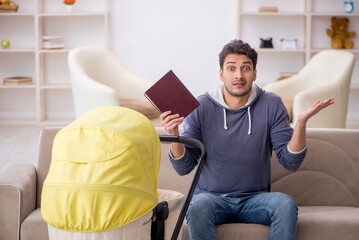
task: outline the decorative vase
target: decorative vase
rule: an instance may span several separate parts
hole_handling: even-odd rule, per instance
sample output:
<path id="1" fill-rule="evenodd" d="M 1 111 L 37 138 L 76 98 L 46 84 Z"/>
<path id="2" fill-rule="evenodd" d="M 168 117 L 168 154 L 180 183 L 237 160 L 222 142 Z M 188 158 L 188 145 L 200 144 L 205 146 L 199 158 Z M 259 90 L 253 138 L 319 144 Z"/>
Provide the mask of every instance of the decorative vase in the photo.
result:
<path id="1" fill-rule="evenodd" d="M 73 11 L 73 5 L 66 4 L 66 10 L 69 14 L 70 13 Z"/>

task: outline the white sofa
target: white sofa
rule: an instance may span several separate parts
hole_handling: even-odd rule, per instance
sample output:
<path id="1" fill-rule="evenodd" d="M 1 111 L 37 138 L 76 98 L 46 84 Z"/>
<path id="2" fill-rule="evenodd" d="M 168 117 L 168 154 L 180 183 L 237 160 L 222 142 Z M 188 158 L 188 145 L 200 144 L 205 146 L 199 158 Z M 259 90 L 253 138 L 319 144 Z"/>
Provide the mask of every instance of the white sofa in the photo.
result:
<path id="1" fill-rule="evenodd" d="M 359 140 L 359 130 L 339 129 L 307 129 L 307 142 L 308 152 L 303 164 L 297 172 L 290 172 L 283 169 L 278 163 L 274 155 L 271 160 L 272 170 L 272 191 L 284 192 L 293 196 L 299 208 L 299 214 L 297 240 L 326 240 L 330 239 L 351 240 L 359 240 L 359 150 L 358 146 Z M 47 128 L 42 132 L 39 149 L 39 162 L 37 167 L 26 163 L 13 163 L 3 167 L 0 173 L 0 240 L 7 240 L 33 240 L 47 240 L 47 226 L 40 214 L 40 200 L 42 184 L 47 174 L 50 163 L 52 143 L 54 136 L 61 129 L 55 128 Z M 180 176 L 176 174 L 168 159 L 169 144 L 161 143 L 161 163 L 158 178 L 158 188 L 174 190 L 186 194 L 193 177 L 193 173 L 186 176 Z M 236 223 L 220 225 L 215 228 L 220 240 L 244 239 L 249 240 L 268 240 L 269 226 Z M 187 227 L 184 223 L 181 239 L 189 240 Z M 163 128 L 156 128 L 159 134 L 165 134 Z"/>

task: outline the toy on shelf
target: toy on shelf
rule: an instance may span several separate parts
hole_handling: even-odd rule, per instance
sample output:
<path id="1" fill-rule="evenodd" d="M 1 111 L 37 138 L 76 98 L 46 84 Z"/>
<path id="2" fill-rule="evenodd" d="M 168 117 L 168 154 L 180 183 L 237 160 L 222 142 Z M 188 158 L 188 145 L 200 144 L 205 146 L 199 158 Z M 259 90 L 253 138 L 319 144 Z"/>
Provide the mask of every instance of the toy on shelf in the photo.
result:
<path id="1" fill-rule="evenodd" d="M 344 1 L 344 11 L 347 13 L 352 13 L 354 10 L 354 6 L 353 1 Z"/>
<path id="2" fill-rule="evenodd" d="M 268 38 L 266 39 L 260 38 L 260 48 L 273 48 L 272 38 Z"/>
<path id="3" fill-rule="evenodd" d="M 355 36 L 357 34 L 354 32 L 349 32 L 347 31 L 348 27 L 349 19 L 344 17 L 345 18 L 332 17 L 331 19 L 332 25 L 331 23 L 332 31 L 331 29 L 327 29 L 326 31 L 328 36 L 331 37 L 331 45 L 333 49 L 341 49 L 343 48 L 348 49 L 352 49 L 354 45 L 354 42 L 347 39 L 347 38 L 351 38 Z"/>
<path id="4" fill-rule="evenodd" d="M 1 42 L 1 47 L 4 49 L 8 49 L 10 46 L 10 41 L 7 39 L 2 39 Z"/>
<path id="5" fill-rule="evenodd" d="M 292 50 L 297 49 L 297 39 L 291 39 L 281 38 L 280 41 L 281 41 L 281 45 L 282 49 L 290 49 Z"/>

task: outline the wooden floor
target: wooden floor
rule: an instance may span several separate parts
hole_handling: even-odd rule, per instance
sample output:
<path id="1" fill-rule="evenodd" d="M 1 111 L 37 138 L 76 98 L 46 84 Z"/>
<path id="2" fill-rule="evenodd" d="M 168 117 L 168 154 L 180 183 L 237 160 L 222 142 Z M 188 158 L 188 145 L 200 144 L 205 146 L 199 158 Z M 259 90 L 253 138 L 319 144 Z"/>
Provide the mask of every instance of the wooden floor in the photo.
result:
<path id="1" fill-rule="evenodd" d="M 35 166 L 37 162 L 38 142 L 41 128 L 42 127 L 30 125 L 0 125 L 0 169 L 6 164 L 10 162 L 15 162 L 19 161 L 33 163 Z"/>

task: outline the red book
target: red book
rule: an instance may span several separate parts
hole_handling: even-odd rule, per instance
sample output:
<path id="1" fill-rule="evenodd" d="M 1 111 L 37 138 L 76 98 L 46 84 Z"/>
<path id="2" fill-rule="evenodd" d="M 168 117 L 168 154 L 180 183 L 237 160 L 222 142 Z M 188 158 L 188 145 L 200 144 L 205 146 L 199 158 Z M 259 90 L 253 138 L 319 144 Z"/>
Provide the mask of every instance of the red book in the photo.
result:
<path id="1" fill-rule="evenodd" d="M 171 111 L 173 115 L 178 113 L 182 118 L 187 116 L 201 104 L 198 101 L 184 85 L 174 73 L 171 69 L 168 73 L 167 73 L 145 92 L 145 97 L 162 113 L 166 111 Z"/>

